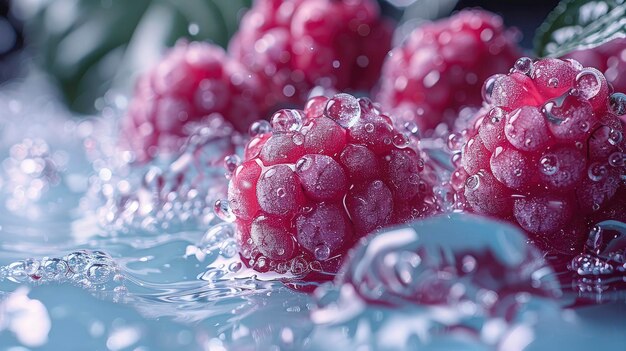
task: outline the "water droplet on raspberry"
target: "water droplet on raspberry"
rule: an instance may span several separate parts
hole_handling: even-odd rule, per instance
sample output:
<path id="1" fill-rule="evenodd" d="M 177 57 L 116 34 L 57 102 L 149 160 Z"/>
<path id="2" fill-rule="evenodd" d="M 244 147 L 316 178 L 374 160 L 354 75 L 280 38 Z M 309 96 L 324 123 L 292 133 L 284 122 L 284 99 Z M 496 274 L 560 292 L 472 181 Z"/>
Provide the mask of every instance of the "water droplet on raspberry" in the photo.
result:
<path id="1" fill-rule="evenodd" d="M 474 175 L 466 179 L 466 187 L 470 190 L 477 190 L 480 185 L 480 178 L 478 175 Z"/>
<path id="2" fill-rule="evenodd" d="M 617 115 L 621 116 L 625 114 L 626 114 L 626 94 L 620 93 L 613 93 L 610 97 L 610 106 L 612 111 Z"/>
<path id="3" fill-rule="evenodd" d="M 457 151 L 461 150 L 463 144 L 462 141 L 462 136 L 458 133 L 452 133 L 448 136 L 447 145 L 450 151 Z"/>
<path id="4" fill-rule="evenodd" d="M 236 218 L 230 207 L 229 202 L 228 200 L 222 199 L 217 199 L 214 205 L 214 211 L 217 216 L 224 221 L 229 222 L 233 222 L 237 219 Z"/>
<path id="5" fill-rule="evenodd" d="M 302 113 L 300 111 L 292 109 L 284 109 L 280 110 L 273 115 L 271 119 L 271 126 L 273 130 L 277 132 L 281 132 L 298 131 L 302 127 L 303 119 Z"/>
<path id="6" fill-rule="evenodd" d="M 588 176 L 592 181 L 596 181 L 597 182 L 601 180 L 606 176 L 608 172 L 605 166 L 604 165 L 597 162 L 596 162 L 592 164 L 591 164 L 588 169 Z"/>
<path id="7" fill-rule="evenodd" d="M 517 60 L 514 65 L 514 69 L 518 72 L 527 75 L 532 75 L 533 68 L 533 64 L 532 60 L 528 57 L 522 57 Z"/>
<path id="8" fill-rule="evenodd" d="M 559 169 L 559 165 L 558 160 L 556 156 L 551 154 L 547 154 L 549 155 L 544 155 L 540 160 L 540 166 L 541 164 L 540 171 L 546 175 L 554 175 Z"/>
<path id="9" fill-rule="evenodd" d="M 293 143 L 298 146 L 303 144 L 305 140 L 305 136 L 300 133 L 295 133 L 292 138 Z"/>
<path id="10" fill-rule="evenodd" d="M 278 188 L 276 192 L 278 196 L 282 198 L 283 197 L 286 195 L 286 192 L 284 188 Z"/>
<path id="11" fill-rule="evenodd" d="M 499 79 L 503 77 L 505 77 L 505 75 L 501 74 L 495 74 L 487 79 L 483 85 L 481 92 L 483 100 L 488 104 L 492 104 L 492 94 L 495 86 L 495 82 Z"/>
<path id="12" fill-rule="evenodd" d="M 269 133 L 272 129 L 270 124 L 268 121 L 262 120 L 258 120 L 260 121 L 255 121 L 250 127 L 249 134 L 252 138 L 253 137 L 260 135 Z"/>
<path id="13" fill-rule="evenodd" d="M 315 248 L 314 253 L 316 259 L 322 261 L 323 261 L 327 260 L 330 256 L 330 249 L 327 245 L 323 244 L 320 244 Z"/>
<path id="14" fill-rule="evenodd" d="M 608 142 L 612 145 L 617 145 L 622 142 L 623 136 L 623 135 L 621 131 L 615 129 L 611 129 L 610 133 L 609 131 Z"/>
<path id="15" fill-rule="evenodd" d="M 369 123 L 365 124 L 365 130 L 369 133 L 373 132 L 375 127 L 374 126 L 372 123 Z"/>
<path id="16" fill-rule="evenodd" d="M 336 121 L 340 125 L 345 128 L 349 128 L 356 124 L 361 115 L 361 108 L 358 100 L 352 95 L 342 93 L 336 95 L 328 101 L 325 110 L 326 116 Z"/>
<path id="17" fill-rule="evenodd" d="M 396 147 L 401 149 L 409 146 L 409 140 L 407 136 L 403 134 L 399 133 L 393 137 L 393 143 Z"/>
<path id="18" fill-rule="evenodd" d="M 608 160 L 609 164 L 610 165 L 614 167 L 620 167 L 624 166 L 624 154 L 620 152 L 616 152 L 610 155 Z"/>
<path id="19" fill-rule="evenodd" d="M 548 80 L 548 87 L 552 88 L 556 88 L 558 86 L 559 82 L 558 78 L 554 77 Z"/>
<path id="20" fill-rule="evenodd" d="M 594 98 L 600 92 L 602 85 L 602 79 L 599 72 L 596 69 L 586 68 L 579 72 L 575 79 L 574 87 L 578 92 L 580 96 L 588 100 Z"/>
<path id="21" fill-rule="evenodd" d="M 224 166 L 227 172 L 227 176 L 233 175 L 232 174 L 241 163 L 241 158 L 237 155 L 229 155 L 224 158 Z"/>

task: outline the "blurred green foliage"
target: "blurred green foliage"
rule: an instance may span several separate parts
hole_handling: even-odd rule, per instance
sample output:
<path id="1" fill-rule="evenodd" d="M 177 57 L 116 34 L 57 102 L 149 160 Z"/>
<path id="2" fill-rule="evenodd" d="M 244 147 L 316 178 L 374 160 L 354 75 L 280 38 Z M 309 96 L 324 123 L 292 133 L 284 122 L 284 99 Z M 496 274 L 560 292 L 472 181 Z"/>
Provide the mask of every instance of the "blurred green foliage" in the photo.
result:
<path id="1" fill-rule="evenodd" d="M 155 62 L 167 46 L 171 46 L 180 38 L 211 41 L 224 47 L 237 28 L 238 21 L 246 7 L 250 6 L 250 0 L 55 0 L 44 2 L 29 22 L 29 30 L 37 59 L 45 70 L 56 80 L 69 107 L 76 112 L 85 114 L 94 112 L 94 101 L 114 85 L 123 90 L 130 86 L 136 74 Z"/>
<path id="2" fill-rule="evenodd" d="M 623 0 L 601 0 L 597 1 L 579 0 L 564 0 L 549 14 L 546 20 L 537 30 L 534 42 L 535 51 L 538 56 L 549 56 L 558 57 L 575 50 L 595 47 L 614 39 L 626 37 L 626 5 Z"/>

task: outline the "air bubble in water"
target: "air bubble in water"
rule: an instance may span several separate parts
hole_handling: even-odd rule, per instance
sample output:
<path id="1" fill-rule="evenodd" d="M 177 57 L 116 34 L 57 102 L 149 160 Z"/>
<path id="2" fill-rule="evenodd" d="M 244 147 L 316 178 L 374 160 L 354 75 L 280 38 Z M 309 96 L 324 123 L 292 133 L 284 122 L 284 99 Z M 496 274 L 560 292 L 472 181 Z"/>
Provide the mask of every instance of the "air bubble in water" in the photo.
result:
<path id="1" fill-rule="evenodd" d="M 44 276 L 49 279 L 57 279 L 64 276 L 68 271 L 68 267 L 67 263 L 63 260 L 58 258 L 52 258 L 43 261 L 42 266 Z"/>
<path id="2" fill-rule="evenodd" d="M 90 266 L 87 270 L 87 277 L 90 282 L 94 284 L 102 284 L 110 280 L 113 274 L 110 266 L 105 264 L 95 263 Z"/>
<path id="3" fill-rule="evenodd" d="M 345 128 L 349 128 L 356 124 L 361 115 L 361 108 L 358 100 L 352 95 L 342 93 L 336 95 L 328 101 L 325 110 L 325 115 L 332 119 Z"/>

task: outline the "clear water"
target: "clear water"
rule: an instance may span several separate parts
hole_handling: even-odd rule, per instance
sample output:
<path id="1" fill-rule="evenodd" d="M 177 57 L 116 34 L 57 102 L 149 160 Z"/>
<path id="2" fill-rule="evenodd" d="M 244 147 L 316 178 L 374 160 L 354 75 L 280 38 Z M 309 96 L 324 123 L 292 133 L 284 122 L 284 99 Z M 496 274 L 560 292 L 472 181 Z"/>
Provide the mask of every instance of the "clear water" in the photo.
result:
<path id="1" fill-rule="evenodd" d="M 245 267 L 237 254 L 228 211 L 213 205 L 225 196 L 224 166 L 207 166 L 208 160 L 220 147 L 220 134 L 201 130 L 184 152 L 171 160 L 158 160 L 144 166 L 128 166 L 129 155 L 115 152 L 115 119 L 126 105 L 123 97 L 107 96 L 100 103 L 102 116 L 82 120 L 72 119 L 54 97 L 43 78 L 34 75 L 23 81 L 0 88 L 0 348 L 10 350 L 48 349 L 53 350 L 416 350 L 483 350 L 622 349 L 626 343 L 626 310 L 623 226 L 619 223 L 604 223 L 593 236 L 586 253 L 569 262 L 576 273 L 555 272 L 513 227 L 456 213 L 390 230 L 363 243 L 354 253 L 335 284 L 326 283 L 310 295 L 289 289 L 272 274 L 259 274 Z M 423 145 L 439 149 L 443 142 L 431 139 Z M 446 187 L 440 187 L 439 196 L 446 200 Z M 448 156 L 436 154 L 443 164 Z"/>

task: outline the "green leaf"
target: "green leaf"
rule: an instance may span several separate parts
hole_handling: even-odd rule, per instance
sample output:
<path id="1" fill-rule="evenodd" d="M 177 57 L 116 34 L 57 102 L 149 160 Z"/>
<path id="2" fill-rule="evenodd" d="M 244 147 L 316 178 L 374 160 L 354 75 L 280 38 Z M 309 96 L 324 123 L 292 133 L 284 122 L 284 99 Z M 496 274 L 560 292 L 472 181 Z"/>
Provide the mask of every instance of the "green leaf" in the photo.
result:
<path id="1" fill-rule="evenodd" d="M 46 2 L 29 22 L 38 62 L 57 82 L 69 107 L 78 113 L 93 113 L 94 102 L 113 86 L 118 90 L 127 91 L 138 73 L 155 63 L 167 47 L 171 46 L 180 38 L 210 41 L 225 47 L 229 39 L 236 30 L 242 9 L 250 6 L 251 0 L 55 0 Z"/>
<path id="2" fill-rule="evenodd" d="M 534 40 L 535 52 L 540 57 L 547 56 L 558 57 L 572 51 L 596 47 L 614 39 L 626 37 L 626 5 L 623 0 L 605 0 L 599 1 L 577 0 L 563 0 L 548 16 L 544 23 L 538 28 Z"/>

